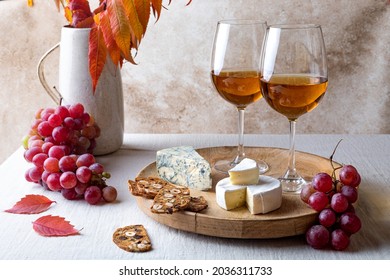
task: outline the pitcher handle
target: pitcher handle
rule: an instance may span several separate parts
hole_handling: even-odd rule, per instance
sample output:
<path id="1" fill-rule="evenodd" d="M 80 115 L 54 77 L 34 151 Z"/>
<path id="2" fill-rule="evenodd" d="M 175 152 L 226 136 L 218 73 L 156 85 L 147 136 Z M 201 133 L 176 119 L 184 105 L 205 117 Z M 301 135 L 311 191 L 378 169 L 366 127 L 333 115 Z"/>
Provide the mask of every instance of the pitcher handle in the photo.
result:
<path id="1" fill-rule="evenodd" d="M 37 70 L 38 77 L 42 85 L 48 94 L 57 105 L 60 105 L 62 100 L 62 96 L 55 86 L 54 85 L 52 89 L 46 81 L 44 73 L 44 62 L 48 55 L 49 55 L 60 46 L 60 43 L 58 43 L 55 45 L 45 53 L 39 61 L 38 65 Z"/>

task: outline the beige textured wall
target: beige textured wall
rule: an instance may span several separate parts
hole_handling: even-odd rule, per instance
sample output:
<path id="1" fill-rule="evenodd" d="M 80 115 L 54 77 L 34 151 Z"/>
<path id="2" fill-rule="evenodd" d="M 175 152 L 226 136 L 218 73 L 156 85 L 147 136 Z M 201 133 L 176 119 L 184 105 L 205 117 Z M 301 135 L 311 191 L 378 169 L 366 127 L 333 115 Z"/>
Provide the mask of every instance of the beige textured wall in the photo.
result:
<path id="1" fill-rule="evenodd" d="M 298 123 L 297 133 L 390 133 L 390 80 L 390 6 L 388 0 L 286 0 L 194 0 L 190 6 L 185 7 L 186 0 L 174 0 L 167 10 L 163 10 L 161 18 L 157 24 L 151 23 L 136 59 L 139 65 L 125 64 L 122 70 L 125 100 L 125 131 L 131 133 L 236 133 L 236 109 L 221 99 L 212 87 L 209 75 L 209 64 L 211 45 L 217 20 L 224 18 L 259 18 L 271 23 L 287 23 L 310 22 L 322 24 L 328 53 L 329 69 L 329 88 L 326 96 L 318 108 L 309 114 L 302 116 Z M 36 75 L 36 66 L 44 52 L 59 41 L 60 29 L 66 22 L 61 14 L 56 13 L 53 1 L 35 0 L 35 8 L 26 7 L 27 0 L 2 0 L 0 4 L 0 102 L 0 133 L 2 141 L 0 145 L 0 163 L 20 145 L 20 140 L 27 131 L 37 108 L 55 105 L 41 87 Z M 246 116 L 246 133 L 287 134 L 288 126 L 286 119 L 274 112 L 262 100 L 248 108 Z M 57 56 L 47 62 L 48 80 L 53 84 L 57 83 Z"/>

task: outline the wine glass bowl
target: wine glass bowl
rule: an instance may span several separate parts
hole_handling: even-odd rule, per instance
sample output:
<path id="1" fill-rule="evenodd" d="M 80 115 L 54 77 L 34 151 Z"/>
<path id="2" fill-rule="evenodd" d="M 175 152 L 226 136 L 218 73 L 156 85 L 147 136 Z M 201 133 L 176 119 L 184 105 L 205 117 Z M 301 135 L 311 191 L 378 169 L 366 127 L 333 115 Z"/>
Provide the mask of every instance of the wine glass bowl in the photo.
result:
<path id="1" fill-rule="evenodd" d="M 312 24 L 299 24 L 297 25 L 272 25 L 268 27 L 261 58 L 260 71 L 263 75 L 260 79 L 262 95 L 271 108 L 283 115 L 289 120 L 290 126 L 290 146 L 288 164 L 288 168 L 284 175 L 280 178 L 282 186 L 283 192 L 299 193 L 302 187 L 306 182 L 297 172 L 295 166 L 295 133 L 296 121 L 300 116 L 309 112 L 316 108 L 326 93 L 328 82 L 326 55 L 325 48 L 321 26 Z"/>
<path id="2" fill-rule="evenodd" d="M 258 20 L 223 20 L 218 22 L 214 39 L 213 44 L 211 63 L 211 80 L 217 92 L 222 98 L 236 107 L 238 112 L 238 122 L 239 126 L 238 131 L 239 137 L 238 141 L 237 154 L 234 159 L 222 160 L 215 163 L 214 168 L 218 171 L 227 173 L 232 168 L 240 162 L 245 156 L 243 139 L 244 133 L 244 113 L 247 106 L 260 100 L 262 96 L 260 88 L 260 77 L 258 69 L 258 65 L 260 58 L 263 41 L 266 29 L 266 23 Z M 268 170 L 268 165 L 263 161 L 257 160 L 260 172 L 263 173 Z"/>

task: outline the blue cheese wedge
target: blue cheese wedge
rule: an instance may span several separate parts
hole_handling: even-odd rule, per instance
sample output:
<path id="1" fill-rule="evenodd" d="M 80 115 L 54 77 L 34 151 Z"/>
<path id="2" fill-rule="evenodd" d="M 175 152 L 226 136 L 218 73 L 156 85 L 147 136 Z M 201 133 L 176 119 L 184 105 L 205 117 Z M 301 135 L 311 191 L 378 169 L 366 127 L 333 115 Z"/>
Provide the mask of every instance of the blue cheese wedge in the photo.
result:
<path id="1" fill-rule="evenodd" d="M 174 184 L 180 185 L 199 190 L 208 190 L 212 188 L 211 168 L 210 163 L 197 153 L 193 147 L 189 146 L 178 146 L 157 151 L 156 160 L 156 165 L 158 174 L 161 178 Z"/>

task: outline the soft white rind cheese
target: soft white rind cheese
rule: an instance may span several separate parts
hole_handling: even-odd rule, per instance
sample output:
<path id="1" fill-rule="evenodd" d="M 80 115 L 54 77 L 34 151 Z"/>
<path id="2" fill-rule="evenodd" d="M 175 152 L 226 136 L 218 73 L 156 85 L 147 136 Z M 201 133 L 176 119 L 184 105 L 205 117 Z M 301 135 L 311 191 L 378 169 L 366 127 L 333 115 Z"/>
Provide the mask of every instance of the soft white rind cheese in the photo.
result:
<path id="1" fill-rule="evenodd" d="M 268 176 L 260 176 L 260 178 L 257 185 L 251 185 L 247 187 L 246 194 L 246 201 L 248 209 L 251 214 L 264 214 L 273 211 L 281 207 L 282 201 L 282 190 L 280 182 L 276 179 Z"/>
<path id="2" fill-rule="evenodd" d="M 229 178 L 224 178 L 217 183 L 215 191 L 216 191 L 216 201 L 219 206 L 226 210 L 230 210 L 246 205 L 246 186 L 236 185 L 232 185 Z"/>
<path id="3" fill-rule="evenodd" d="M 231 184 L 236 185 L 246 185 L 257 184 L 259 177 L 260 174 L 258 166 L 256 161 L 248 158 L 244 158 L 240 163 L 233 168 L 228 171 L 230 179 Z"/>
<path id="4" fill-rule="evenodd" d="M 271 177 L 262 175 L 258 179 L 257 184 L 249 185 L 232 185 L 229 178 L 225 178 L 219 181 L 216 186 L 216 201 L 219 206 L 227 210 L 231 210 L 246 205 L 251 214 L 264 214 L 280 208 L 282 201 L 282 189 L 279 180 Z"/>
<path id="5" fill-rule="evenodd" d="M 156 158 L 156 165 L 159 176 L 163 179 L 175 184 L 186 186 L 193 189 L 204 190 L 211 189 L 212 185 L 211 170 L 210 164 L 201 156 L 197 153 L 193 147 L 189 146 L 178 146 L 157 151 Z"/>

